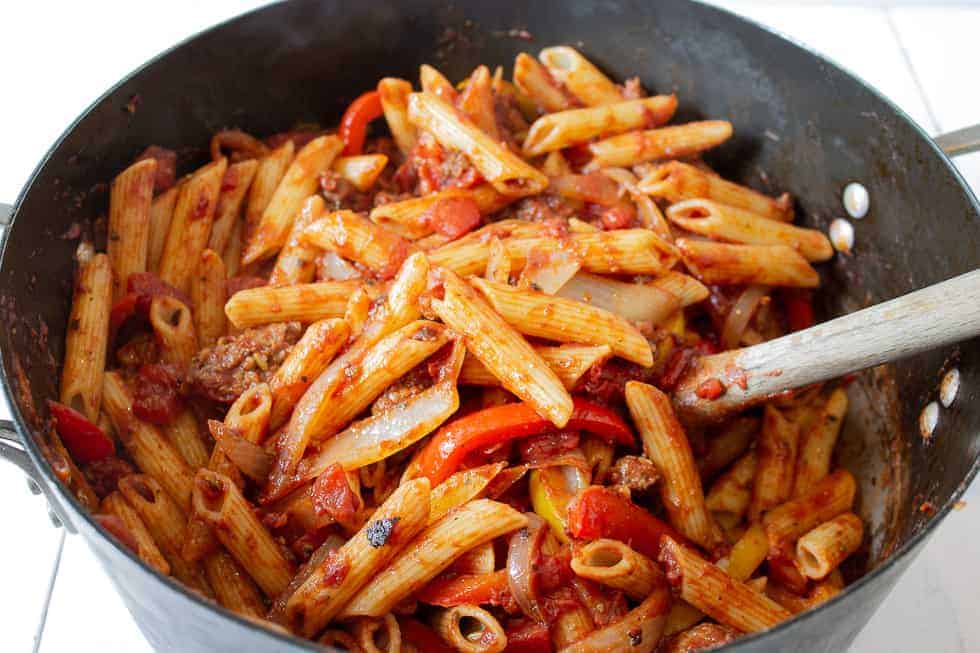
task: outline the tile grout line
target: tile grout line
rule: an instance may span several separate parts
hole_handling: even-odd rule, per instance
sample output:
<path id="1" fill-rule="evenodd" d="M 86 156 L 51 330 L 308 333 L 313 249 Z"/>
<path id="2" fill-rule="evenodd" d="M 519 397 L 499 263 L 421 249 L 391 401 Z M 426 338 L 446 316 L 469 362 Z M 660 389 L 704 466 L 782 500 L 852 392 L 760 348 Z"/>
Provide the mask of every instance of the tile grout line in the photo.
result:
<path id="1" fill-rule="evenodd" d="M 922 101 L 927 114 L 931 123 L 933 134 L 940 134 L 942 130 L 931 102 L 925 91 L 924 87 L 912 61 L 909 53 L 898 29 L 892 17 L 891 8 L 886 7 L 882 7 L 886 22 L 898 45 L 901 56 L 911 77 L 917 91 Z"/>
<path id="2" fill-rule="evenodd" d="M 34 639 L 33 653 L 38 653 L 40 648 L 45 627 L 49 608 L 60 566 L 66 535 L 64 528 L 61 528 L 59 543 L 42 609 L 38 626 Z"/>

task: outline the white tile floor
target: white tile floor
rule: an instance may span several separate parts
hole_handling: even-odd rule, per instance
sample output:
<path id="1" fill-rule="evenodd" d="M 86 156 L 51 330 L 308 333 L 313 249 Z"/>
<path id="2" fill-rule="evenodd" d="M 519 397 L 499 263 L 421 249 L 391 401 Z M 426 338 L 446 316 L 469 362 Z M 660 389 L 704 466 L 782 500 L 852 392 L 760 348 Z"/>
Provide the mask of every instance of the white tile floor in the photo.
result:
<path id="1" fill-rule="evenodd" d="M 98 93 L 150 56 L 198 30 L 262 2 L 234 0 L 172 0 L 166 3 L 59 3 L 37 0 L 31 3 L 0 4 L 0 24 L 7 26 L 0 42 L 0 87 L 5 90 L 0 131 L 5 153 L 0 158 L 0 200 L 11 201 L 41 155 L 58 134 Z M 979 53 L 980 7 L 973 3 L 945 4 L 899 0 L 763 2 L 715 2 L 771 26 L 824 53 L 876 86 L 932 134 L 980 122 L 980 95 L 975 82 L 975 63 Z M 150 650 L 85 545 L 77 537 L 67 537 L 41 640 L 37 638 L 62 534 L 51 526 L 41 498 L 30 495 L 20 472 L 0 466 L 0 491 L 5 521 L 17 527 L 0 540 L 0 650 L 9 651 L 136 653 Z M 951 515 L 857 641 L 853 650 L 860 653 L 919 651 L 957 653 L 980 650 L 980 526 L 973 506 Z M 980 155 L 956 162 L 975 189 L 980 191 Z M 974 485 L 967 498 L 980 504 L 980 486 Z M 0 405 L 0 417 L 7 417 L 6 406 Z"/>

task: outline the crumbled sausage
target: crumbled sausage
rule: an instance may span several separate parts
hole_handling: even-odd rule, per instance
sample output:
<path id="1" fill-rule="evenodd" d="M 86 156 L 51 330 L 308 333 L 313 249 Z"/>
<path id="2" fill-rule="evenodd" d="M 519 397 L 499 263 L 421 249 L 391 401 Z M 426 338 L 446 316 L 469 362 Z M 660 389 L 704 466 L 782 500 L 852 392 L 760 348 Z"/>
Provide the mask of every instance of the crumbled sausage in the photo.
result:
<path id="1" fill-rule="evenodd" d="M 271 324 L 248 329 L 237 335 L 223 337 L 213 346 L 201 350 L 192 360 L 189 376 L 190 391 L 218 402 L 231 403 L 256 383 L 268 382 L 303 332 L 298 322 Z"/>
<path id="2" fill-rule="evenodd" d="M 627 455 L 618 459 L 611 468 L 610 477 L 612 484 L 626 487 L 632 492 L 643 492 L 655 485 L 660 476 L 656 466 L 649 460 L 640 456 Z"/>

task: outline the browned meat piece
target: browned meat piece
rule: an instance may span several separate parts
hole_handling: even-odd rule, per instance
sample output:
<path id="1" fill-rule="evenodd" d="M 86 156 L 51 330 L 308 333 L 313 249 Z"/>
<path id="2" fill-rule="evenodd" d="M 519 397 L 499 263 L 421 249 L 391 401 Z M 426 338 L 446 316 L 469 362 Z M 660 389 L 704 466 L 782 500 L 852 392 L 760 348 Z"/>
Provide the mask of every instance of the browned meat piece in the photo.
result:
<path id="1" fill-rule="evenodd" d="M 610 479 L 612 484 L 626 487 L 632 492 L 643 492 L 654 486 L 660 477 L 659 473 L 655 465 L 648 459 L 640 456 L 627 455 L 618 459 L 613 465 L 610 471 Z"/>
<path id="2" fill-rule="evenodd" d="M 664 653 L 702 653 L 716 648 L 733 641 L 739 636 L 737 632 L 725 626 L 711 623 L 703 623 L 688 630 L 674 637 L 663 649 Z"/>
<path id="3" fill-rule="evenodd" d="M 272 324 L 248 329 L 237 335 L 223 337 L 214 345 L 200 351 L 192 361 L 189 376 L 191 392 L 219 402 L 231 403 L 241 394 L 255 384 L 268 381 L 281 364 L 302 333 L 301 324 L 294 322 Z"/>

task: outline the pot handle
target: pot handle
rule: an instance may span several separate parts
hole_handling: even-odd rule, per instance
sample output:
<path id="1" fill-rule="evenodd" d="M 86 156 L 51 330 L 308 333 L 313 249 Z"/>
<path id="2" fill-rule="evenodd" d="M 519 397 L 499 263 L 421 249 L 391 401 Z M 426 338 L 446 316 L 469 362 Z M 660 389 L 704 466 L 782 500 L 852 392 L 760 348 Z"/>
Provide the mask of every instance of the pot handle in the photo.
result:
<path id="1" fill-rule="evenodd" d="M 947 156 L 953 157 L 964 154 L 980 151 L 980 124 L 978 124 L 938 135 L 934 139 L 935 143 L 942 149 Z"/>
<path id="2" fill-rule="evenodd" d="M 45 494 L 48 502 L 48 511 L 50 519 L 55 527 L 65 526 L 66 530 L 72 533 L 77 532 L 70 522 L 65 516 L 57 500 L 48 488 L 44 479 L 24 449 L 14 423 L 8 420 L 0 420 L 0 460 L 6 460 L 21 469 L 28 476 L 28 486 L 32 494 Z"/>

